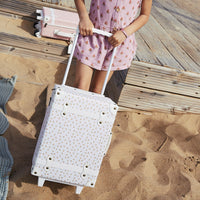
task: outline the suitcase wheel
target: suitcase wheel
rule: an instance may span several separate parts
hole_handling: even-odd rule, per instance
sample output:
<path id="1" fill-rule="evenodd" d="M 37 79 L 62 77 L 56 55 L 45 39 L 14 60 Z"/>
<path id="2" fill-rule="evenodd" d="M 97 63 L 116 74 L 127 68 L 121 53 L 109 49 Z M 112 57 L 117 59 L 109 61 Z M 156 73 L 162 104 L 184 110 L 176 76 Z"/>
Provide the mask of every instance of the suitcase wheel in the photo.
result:
<path id="1" fill-rule="evenodd" d="M 37 28 L 38 22 L 34 22 L 33 27 L 33 28 Z"/>
<path id="2" fill-rule="evenodd" d="M 39 38 L 41 38 L 40 32 L 37 30 L 34 31 L 34 36 L 35 36 Z"/>

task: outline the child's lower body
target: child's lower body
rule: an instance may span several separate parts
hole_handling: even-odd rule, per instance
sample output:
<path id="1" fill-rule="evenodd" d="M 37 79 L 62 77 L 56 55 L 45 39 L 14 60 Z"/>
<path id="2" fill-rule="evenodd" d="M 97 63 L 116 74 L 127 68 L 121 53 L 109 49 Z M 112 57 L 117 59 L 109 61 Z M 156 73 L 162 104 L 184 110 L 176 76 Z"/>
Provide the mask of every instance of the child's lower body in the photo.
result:
<path id="1" fill-rule="evenodd" d="M 80 34 L 77 44 L 74 55 L 77 59 L 76 72 L 75 84 L 74 85 L 75 87 L 80 89 L 87 90 L 97 93 L 101 93 L 104 82 L 111 57 L 113 48 L 108 41 L 107 37 L 100 35 L 94 34 L 91 36 L 81 36 Z M 114 71 L 126 69 L 130 67 L 132 59 L 135 55 L 137 45 L 135 40 L 135 36 L 133 35 L 127 38 L 122 44 L 117 47 L 117 50 L 108 80 L 109 81 Z"/>

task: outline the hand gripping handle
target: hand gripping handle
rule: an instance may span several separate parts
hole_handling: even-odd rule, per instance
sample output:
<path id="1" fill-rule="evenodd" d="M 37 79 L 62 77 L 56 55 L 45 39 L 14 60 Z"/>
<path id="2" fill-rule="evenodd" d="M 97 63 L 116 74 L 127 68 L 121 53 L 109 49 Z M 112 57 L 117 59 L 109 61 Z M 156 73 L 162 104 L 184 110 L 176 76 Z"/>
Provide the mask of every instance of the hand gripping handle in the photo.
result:
<path id="1" fill-rule="evenodd" d="M 75 36 L 72 49 L 68 62 L 65 73 L 63 80 L 62 85 L 65 85 L 69 71 L 71 64 L 73 56 L 75 49 L 79 34 L 79 28 L 77 28 L 76 32 L 76 36 Z M 101 95 L 103 95 L 105 91 L 106 85 L 108 80 L 109 74 L 111 70 L 112 65 L 114 60 L 115 52 L 116 54 L 116 48 L 117 48 L 116 46 L 113 50 L 113 51 L 110 62 L 107 72 L 104 83 L 101 93 Z M 104 31 L 94 28 L 93 29 L 93 33 L 95 33 L 103 35 L 108 37 L 112 36 L 112 34 L 108 32 Z"/>
<path id="2" fill-rule="evenodd" d="M 74 33 L 70 33 L 69 35 L 69 33 L 65 33 L 65 32 L 58 30 L 60 29 L 55 29 L 54 32 L 55 35 L 66 37 L 73 37 L 76 35 Z M 108 32 L 104 31 L 94 28 L 92 29 L 93 33 L 95 33 L 100 34 L 108 37 L 112 36 L 112 34 Z M 74 28 L 70 28 L 65 26 L 61 26 L 69 29 L 77 30 Z"/>

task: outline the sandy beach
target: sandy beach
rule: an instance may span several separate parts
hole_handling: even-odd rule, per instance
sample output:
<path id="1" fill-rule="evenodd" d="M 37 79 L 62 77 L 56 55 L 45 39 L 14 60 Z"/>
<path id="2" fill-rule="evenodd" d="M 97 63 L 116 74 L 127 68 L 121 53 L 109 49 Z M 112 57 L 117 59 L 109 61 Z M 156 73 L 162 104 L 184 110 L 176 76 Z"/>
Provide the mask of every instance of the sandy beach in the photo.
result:
<path id="1" fill-rule="evenodd" d="M 9 148 L 14 160 L 14 163 L 9 184 L 8 200 L 200 200 L 200 194 L 199 190 L 200 182 L 200 115 L 190 114 L 180 114 L 174 115 L 166 113 L 151 112 L 141 112 L 133 110 L 132 112 L 118 112 L 113 129 L 113 136 L 109 150 L 103 161 L 101 169 L 94 189 L 85 187 L 81 195 L 75 195 L 75 187 L 46 181 L 43 188 L 37 187 L 37 177 L 30 175 L 33 154 L 46 109 L 46 105 L 48 101 L 49 91 L 55 83 L 59 84 L 61 83 L 66 65 L 48 60 L 24 57 L 5 53 L 0 53 L 0 76 L 7 78 L 17 74 L 17 81 L 13 93 L 6 106 L 7 110 L 7 115 L 10 125 L 4 136 L 8 141 Z M 22 19 L 8 19 L 5 21 L 3 16 L 1 16 L 2 25 L 6 27 L 8 32 L 32 38 L 33 31 L 32 24 L 24 24 Z M 182 6 L 190 11 L 196 7 L 188 1 L 176 0 L 177 5 Z M 74 75 L 74 67 L 70 75 L 69 85 L 72 83 Z M 66 42 L 56 41 L 60 44 L 64 44 Z M 50 41 L 50 39 L 42 39 L 43 40 Z"/>

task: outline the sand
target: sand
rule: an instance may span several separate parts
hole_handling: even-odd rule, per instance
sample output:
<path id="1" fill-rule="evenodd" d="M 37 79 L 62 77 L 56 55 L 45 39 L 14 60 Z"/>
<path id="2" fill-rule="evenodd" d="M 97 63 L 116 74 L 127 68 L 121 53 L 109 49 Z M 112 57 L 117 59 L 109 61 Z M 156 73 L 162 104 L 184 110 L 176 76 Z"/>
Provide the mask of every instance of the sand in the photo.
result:
<path id="1" fill-rule="evenodd" d="M 9 185 L 8 200 L 200 200 L 200 194 L 199 190 L 200 182 L 200 115 L 187 114 L 177 115 L 153 112 L 153 113 L 138 112 L 133 110 L 132 112 L 118 112 L 113 129 L 113 135 L 110 148 L 103 161 L 100 173 L 95 188 L 85 188 L 80 195 L 76 195 L 74 187 L 56 183 L 48 182 L 41 189 L 37 185 L 37 178 L 30 174 L 31 162 L 37 139 L 42 123 L 44 117 L 49 87 L 55 83 L 61 83 L 65 66 L 66 65 L 50 61 L 0 53 L 0 76 L 7 77 L 14 75 L 18 76 L 14 91 L 6 107 L 9 114 L 7 114 L 10 125 L 4 136 L 8 139 L 9 148 L 14 159 L 14 164 L 10 179 Z M 10 19 L 9 23 L 4 23 L 8 28 L 8 32 L 17 33 L 27 37 L 32 37 L 31 34 L 32 27 L 26 24 L 20 32 L 21 23 L 19 18 L 14 21 Z M 70 81 L 73 79 L 74 71 L 73 69 L 70 76 Z M 18 24 L 14 28 L 11 23 Z"/>

